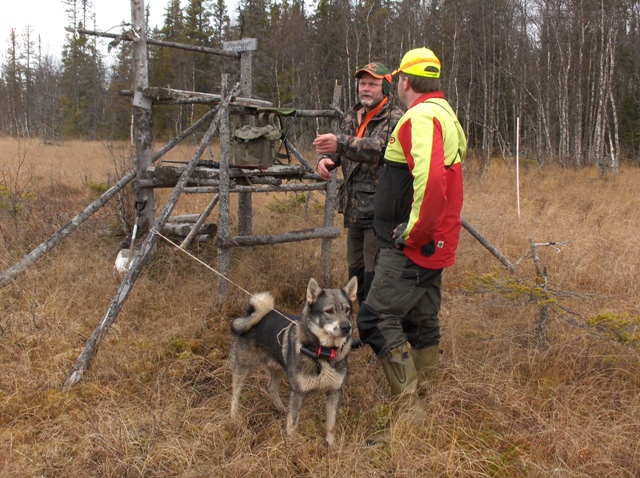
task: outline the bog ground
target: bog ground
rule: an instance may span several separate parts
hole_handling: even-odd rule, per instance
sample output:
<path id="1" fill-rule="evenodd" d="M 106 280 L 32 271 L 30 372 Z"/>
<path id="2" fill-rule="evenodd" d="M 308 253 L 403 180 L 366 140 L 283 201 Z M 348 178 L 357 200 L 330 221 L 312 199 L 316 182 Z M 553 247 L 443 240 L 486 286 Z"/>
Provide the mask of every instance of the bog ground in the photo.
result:
<path id="1" fill-rule="evenodd" d="M 480 178 L 473 158 L 465 164 L 466 200 L 462 215 L 518 267 L 514 275 L 463 229 L 457 264 L 444 273 L 442 362 L 437 378 L 421 392 L 428 418 L 422 424 L 408 423 L 390 397 L 377 361 L 365 347 L 352 353 L 349 378 L 338 419 L 337 445 L 329 450 L 324 443 L 323 397 L 309 397 L 302 411 L 299 438 L 285 439 L 285 418 L 274 409 L 264 389 L 266 375 L 251 381 L 241 402 L 241 421 L 229 419 L 230 381 L 226 360 L 230 338 L 228 321 L 243 311 L 246 295 L 234 286 L 228 299 L 216 297 L 217 277 L 210 270 L 164 242 L 150 261 L 81 383 L 66 394 L 59 389 L 120 284 L 112 269 L 122 237 L 122 210 L 132 205 L 113 201 L 0 293 L 0 475 L 10 477 L 153 477 L 264 476 L 293 477 L 640 477 L 640 379 L 638 374 L 640 333 L 639 267 L 640 169 L 624 165 L 616 177 L 600 178 L 596 169 L 522 168 L 520 214 L 518 218 L 513 164 L 496 158 L 486 178 Z M 83 142 L 54 145 L 0 138 L 0 265 L 3 272 L 66 223 L 123 172 L 129 154 L 123 145 Z M 320 275 L 320 241 L 233 250 L 231 279 L 249 291 L 271 290 L 282 308 L 296 312 L 301 306 L 308 277 Z M 323 197 L 313 195 L 255 195 L 255 232 L 287 230 L 321 224 Z M 344 237 L 334 240 L 332 286 L 346 282 Z M 176 214 L 200 212 L 211 198 L 190 196 L 179 202 Z M 215 268 L 216 248 L 202 243 L 190 252 Z M 388 441 L 380 447 L 366 447 L 366 438 L 389 423 Z M 532 236 L 548 282 L 537 276 L 531 255 Z M 192 150 L 184 146 L 172 159 L 188 158 Z M 157 194 L 161 206 L 169 192 Z"/>

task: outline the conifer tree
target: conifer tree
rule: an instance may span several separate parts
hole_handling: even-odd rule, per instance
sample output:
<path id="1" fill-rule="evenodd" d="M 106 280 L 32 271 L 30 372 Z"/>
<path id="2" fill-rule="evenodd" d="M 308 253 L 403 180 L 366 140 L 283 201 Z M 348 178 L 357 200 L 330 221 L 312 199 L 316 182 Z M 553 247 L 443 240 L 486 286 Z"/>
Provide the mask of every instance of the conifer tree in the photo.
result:
<path id="1" fill-rule="evenodd" d="M 151 45 L 149 49 L 150 54 L 149 63 L 149 81 L 151 86 L 179 89 L 188 89 L 187 59 L 184 51 L 166 47 L 159 47 Z M 153 32 L 153 37 L 165 41 L 179 43 L 186 43 L 184 20 L 183 13 L 179 0 L 168 0 L 165 10 L 163 24 L 161 28 Z M 186 126 L 187 106 L 155 107 L 154 114 L 154 135 L 159 138 L 165 138 L 177 133 Z"/>

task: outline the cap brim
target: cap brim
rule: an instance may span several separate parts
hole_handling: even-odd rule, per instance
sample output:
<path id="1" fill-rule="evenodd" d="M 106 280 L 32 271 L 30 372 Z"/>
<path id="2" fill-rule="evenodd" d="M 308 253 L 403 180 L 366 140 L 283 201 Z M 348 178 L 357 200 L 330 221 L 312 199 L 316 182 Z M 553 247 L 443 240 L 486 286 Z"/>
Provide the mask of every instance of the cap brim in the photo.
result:
<path id="1" fill-rule="evenodd" d="M 354 77 L 358 78 L 362 73 L 367 73 L 374 77 L 374 78 L 383 79 L 384 79 L 386 75 L 381 75 L 373 72 L 369 70 L 364 69 L 360 69 L 355 73 Z"/>

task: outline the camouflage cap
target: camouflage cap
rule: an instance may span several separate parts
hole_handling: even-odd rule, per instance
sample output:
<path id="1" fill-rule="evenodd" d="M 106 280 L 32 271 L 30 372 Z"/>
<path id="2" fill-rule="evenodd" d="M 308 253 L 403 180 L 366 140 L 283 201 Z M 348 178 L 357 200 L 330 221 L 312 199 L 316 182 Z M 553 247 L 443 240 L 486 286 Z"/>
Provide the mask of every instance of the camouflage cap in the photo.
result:
<path id="1" fill-rule="evenodd" d="M 380 78 L 385 79 L 391 84 L 392 78 L 390 72 L 382 63 L 376 62 L 371 62 L 361 68 L 356 72 L 354 76 L 358 78 L 364 73 L 368 73 L 376 78 Z"/>

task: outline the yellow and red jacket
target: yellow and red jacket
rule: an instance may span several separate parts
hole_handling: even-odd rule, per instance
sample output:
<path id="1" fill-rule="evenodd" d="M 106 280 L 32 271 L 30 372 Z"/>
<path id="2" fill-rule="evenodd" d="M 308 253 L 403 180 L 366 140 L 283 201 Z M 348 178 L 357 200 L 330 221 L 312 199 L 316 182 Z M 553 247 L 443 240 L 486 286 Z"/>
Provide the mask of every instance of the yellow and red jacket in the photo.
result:
<path id="1" fill-rule="evenodd" d="M 463 201 L 462 161 L 466 153 L 466 137 L 455 114 L 440 91 L 423 95 L 415 101 L 397 124 L 386 148 L 385 164 L 379 180 L 376 198 L 374 227 L 380 247 L 394 247 L 393 231 L 399 224 L 408 223 L 402 235 L 405 241 L 404 254 L 415 263 L 427 269 L 440 269 L 454 265 L 461 224 L 461 212 Z"/>

